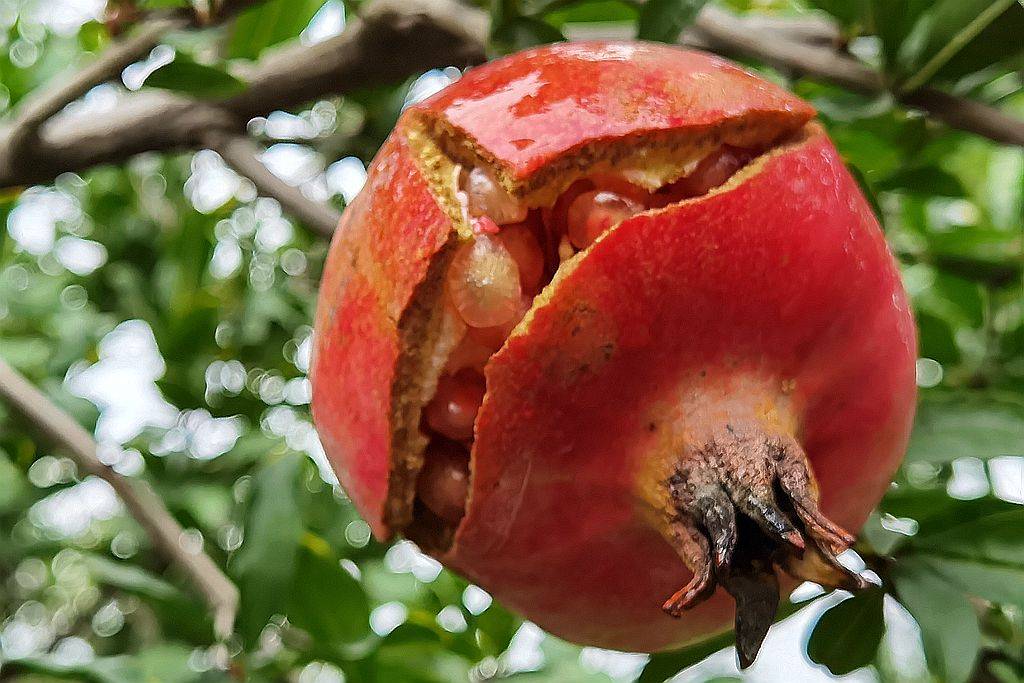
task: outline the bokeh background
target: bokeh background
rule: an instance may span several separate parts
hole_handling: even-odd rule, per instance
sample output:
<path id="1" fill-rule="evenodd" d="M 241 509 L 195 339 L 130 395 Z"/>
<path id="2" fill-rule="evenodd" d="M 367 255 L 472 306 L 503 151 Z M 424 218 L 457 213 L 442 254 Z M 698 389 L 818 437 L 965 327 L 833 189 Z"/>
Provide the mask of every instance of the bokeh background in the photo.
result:
<path id="1" fill-rule="evenodd" d="M 881 217 L 920 323 L 919 414 L 908 458 L 849 561 L 881 585 L 855 598 L 805 585 L 793 597 L 745 681 L 1024 682 L 1024 122 L 1024 6 L 1015 0 L 500 0 L 490 3 L 275 0 L 241 3 L 170 0 L 0 0 L 0 111 L 6 120 L 0 168 L 0 359 L 31 382 L 53 406 L 71 415 L 95 439 L 97 457 L 125 480 L 148 483 L 181 527 L 174 538 L 180 555 L 206 554 L 241 591 L 238 618 L 230 633 L 218 628 L 191 577 L 150 535 L 103 475 L 11 401 L 0 401 L 0 681 L 456 681 L 504 678 L 526 681 L 738 680 L 728 633 L 679 652 L 649 656 L 578 647 L 545 635 L 404 542 L 379 544 L 336 484 L 310 421 L 308 376 L 312 312 L 332 218 L 361 190 L 367 165 L 403 107 L 458 79 L 468 62 L 567 37 L 642 37 L 714 48 L 811 100 Z M 156 133 L 101 167 L 77 165 L 72 154 L 45 156 L 46 143 L 118 121 L 146 96 L 219 106 L 245 97 L 252 75 L 282 54 L 300 58 L 327 46 L 373 63 L 372 68 L 318 74 L 316 87 L 275 100 L 272 86 L 247 108 L 225 144 L 199 130 L 165 145 Z M 96 78 L 19 148 L 11 137 L 33 105 L 99 59 L 169 16 L 175 21 L 109 78 Z M 429 21 L 444 21 L 460 40 L 433 40 Z M 113 148 L 126 143 L 113 126 Z"/>

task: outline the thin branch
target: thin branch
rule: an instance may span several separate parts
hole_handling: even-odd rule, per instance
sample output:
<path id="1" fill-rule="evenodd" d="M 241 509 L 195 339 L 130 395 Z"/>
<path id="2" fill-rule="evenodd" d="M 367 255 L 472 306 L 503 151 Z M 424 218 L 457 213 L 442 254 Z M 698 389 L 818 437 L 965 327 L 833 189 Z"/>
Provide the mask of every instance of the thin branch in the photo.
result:
<path id="1" fill-rule="evenodd" d="M 885 84 L 879 74 L 850 56 L 828 48 L 790 40 L 781 39 L 779 35 L 764 27 L 757 30 L 747 24 L 748 20 L 712 6 L 706 6 L 696 19 L 692 28 L 695 34 L 714 50 L 733 55 L 741 55 L 754 58 L 767 64 L 819 78 L 858 92 L 874 92 L 884 90 Z"/>
<path id="2" fill-rule="evenodd" d="M 339 222 L 341 214 L 330 205 L 310 199 L 303 194 L 300 189 L 289 184 L 272 173 L 259 158 L 263 150 L 248 137 L 241 134 L 227 134 L 215 131 L 206 138 L 208 146 L 219 153 L 224 160 L 239 173 L 252 181 L 260 194 L 277 200 L 287 212 L 321 235 L 330 238 Z"/>
<path id="3" fill-rule="evenodd" d="M 704 45 L 717 52 L 754 58 L 765 63 L 838 85 L 857 92 L 876 93 L 889 90 L 881 74 L 848 55 L 829 48 L 785 39 L 767 29 L 752 30 L 745 19 L 712 6 L 706 6 L 694 23 L 693 32 Z M 912 92 L 896 93 L 897 99 L 905 105 L 919 109 L 955 128 L 981 135 L 1002 143 L 1024 146 L 1024 121 L 1013 117 L 994 107 L 929 88 L 923 88 Z"/>
<path id="4" fill-rule="evenodd" d="M 51 401 L 24 377 L 4 361 L 0 359 L 0 398 L 32 425 L 47 439 L 59 445 L 70 455 L 81 471 L 103 479 L 111 485 L 132 515 L 145 530 L 157 551 L 183 571 L 213 611 L 215 634 L 223 640 L 232 633 L 239 600 L 238 590 L 211 558 L 202 551 L 194 552 L 183 545 L 184 531 L 151 487 L 145 481 L 125 478 L 103 463 L 97 456 L 97 446 L 91 434 Z"/>
<path id="5" fill-rule="evenodd" d="M 922 89 L 901 95 L 898 100 L 908 106 L 927 112 L 933 117 L 942 121 L 951 127 L 977 134 L 997 142 L 1024 147 L 1024 120 L 1013 117 L 989 105 L 953 95 L 943 91 L 931 88 Z"/>

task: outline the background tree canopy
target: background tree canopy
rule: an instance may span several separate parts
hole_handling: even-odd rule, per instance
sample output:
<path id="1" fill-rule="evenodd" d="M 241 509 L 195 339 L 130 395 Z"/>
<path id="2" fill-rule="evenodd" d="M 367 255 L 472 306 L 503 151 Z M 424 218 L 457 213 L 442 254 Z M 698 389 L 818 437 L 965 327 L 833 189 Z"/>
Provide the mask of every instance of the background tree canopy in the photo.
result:
<path id="1" fill-rule="evenodd" d="M 852 598 L 801 588 L 782 611 L 793 616 L 770 636 L 749 680 L 822 680 L 847 673 L 855 681 L 1024 681 L 1024 86 L 1024 6 L 1016 0 L 504 0 L 461 6 L 454 0 L 0 0 L 0 213 L 0 679 L 23 681 L 450 681 L 501 678 L 554 681 L 661 681 L 685 669 L 681 681 L 732 680 L 731 634 L 651 658 L 577 647 L 545 635 L 404 542 L 379 545 L 334 482 L 310 422 L 308 370 L 312 311 L 328 235 L 404 105 L 440 89 L 470 64 L 529 45 L 571 38 L 632 36 L 699 46 L 732 57 L 811 101 L 880 215 L 913 301 L 920 330 L 920 409 L 907 459 L 857 545 L 860 560 L 882 585 Z"/>

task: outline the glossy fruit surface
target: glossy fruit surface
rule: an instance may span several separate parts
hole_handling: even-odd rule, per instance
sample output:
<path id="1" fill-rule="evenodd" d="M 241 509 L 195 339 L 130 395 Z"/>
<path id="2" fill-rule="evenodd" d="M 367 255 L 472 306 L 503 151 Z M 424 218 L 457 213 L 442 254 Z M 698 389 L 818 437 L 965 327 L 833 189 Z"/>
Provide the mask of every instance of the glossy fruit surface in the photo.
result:
<path id="1" fill-rule="evenodd" d="M 870 207 L 805 102 L 715 57 L 661 46 L 626 43 L 585 43 L 540 48 L 479 67 L 431 99 L 409 108 L 371 168 L 366 187 L 346 212 L 328 259 L 317 316 L 313 411 L 326 450 L 346 490 L 381 539 L 399 531 L 542 627 L 568 640 L 618 649 L 652 651 L 676 646 L 727 627 L 734 614 L 733 600 L 716 583 L 743 602 L 747 594 L 734 585 L 754 543 L 789 544 L 786 573 L 845 586 L 833 567 L 809 566 L 849 546 L 843 528 L 858 529 L 887 486 L 906 446 L 914 405 L 915 330 L 898 273 Z M 481 342 L 493 305 L 474 321 L 459 313 L 451 288 L 475 281 L 453 270 L 483 239 L 500 244 L 505 226 L 525 220 L 535 232 L 528 248 L 501 246 L 505 256 L 537 272 L 536 249 L 544 253 L 545 286 L 522 321 Z M 454 373 L 482 365 L 487 384 L 469 449 L 468 499 L 458 515 L 459 478 L 430 455 L 440 444 L 421 413 Z M 489 164 L 487 196 L 503 215 L 494 234 L 474 236 L 446 182 L 471 164 Z M 563 263 L 557 258 L 558 240 L 573 224 L 573 205 L 587 228 L 603 191 L 628 209 L 588 230 Z M 726 501 L 724 537 L 701 511 L 705 488 Z M 479 350 L 497 347 L 489 360 Z"/>

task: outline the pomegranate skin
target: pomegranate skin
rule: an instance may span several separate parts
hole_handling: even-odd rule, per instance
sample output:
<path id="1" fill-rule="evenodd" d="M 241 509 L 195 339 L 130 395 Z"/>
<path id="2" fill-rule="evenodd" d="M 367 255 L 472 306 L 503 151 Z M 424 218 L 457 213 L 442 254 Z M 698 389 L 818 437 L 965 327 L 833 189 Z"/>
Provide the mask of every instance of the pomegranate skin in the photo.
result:
<path id="1" fill-rule="evenodd" d="M 905 450 L 914 411 L 916 342 L 913 322 L 894 262 L 871 210 L 831 143 L 820 132 L 794 148 L 779 153 L 749 175 L 708 196 L 629 219 L 602 238 L 553 281 L 547 302 L 534 309 L 528 330 L 515 333 L 486 367 L 488 394 L 477 421 L 470 506 L 445 561 L 493 592 L 496 598 L 560 637 L 615 649 L 653 651 L 676 646 L 729 626 L 733 604 L 721 591 L 676 621 L 662 613 L 660 601 L 692 576 L 637 504 L 636 472 L 679 452 L 705 409 L 721 396 L 748 398 L 794 428 L 809 455 L 820 486 L 823 512 L 846 528 L 858 530 L 884 492 Z"/>
<path id="2" fill-rule="evenodd" d="M 419 112 L 440 117 L 490 156 L 499 160 L 512 177 L 522 181 L 567 152 L 593 141 L 609 141 L 668 132 L 699 132 L 726 121 L 772 123 L 781 127 L 797 127 L 814 116 L 814 109 L 800 99 L 716 56 L 654 44 L 621 42 L 584 42 L 558 44 L 520 52 L 468 72 L 462 79 L 418 107 Z"/>
<path id="3" fill-rule="evenodd" d="M 874 216 L 826 135 L 811 124 L 803 137 L 762 157 L 711 194 L 629 218 L 563 266 L 510 339 L 486 367 L 487 394 L 477 419 L 468 506 L 450 547 L 433 554 L 547 630 L 572 641 L 624 650 L 657 651 L 727 628 L 734 604 L 722 590 L 678 620 L 665 615 L 661 604 L 692 575 L 663 536 L 647 504 L 649 487 L 707 423 L 727 424 L 737 407 L 796 437 L 810 456 L 825 513 L 850 529 L 858 529 L 884 491 L 904 451 L 913 414 L 915 342 L 913 322 L 895 266 Z M 397 531 L 386 521 L 397 465 L 395 411 L 402 393 L 401 370 L 420 337 L 403 328 L 455 236 L 453 225 L 432 194 L 406 140 L 417 121 L 440 121 L 515 181 L 527 182 L 579 149 L 683 132 L 700 134 L 726 124 L 745 131 L 771 127 L 783 138 L 801 129 L 814 113 L 804 102 L 716 57 L 660 46 L 626 43 L 587 43 L 540 48 L 480 67 L 428 101 L 408 109 L 372 165 L 366 187 L 346 211 L 326 264 L 317 313 L 312 379 L 314 418 L 326 451 L 342 483 L 379 539 Z"/>
<path id="4" fill-rule="evenodd" d="M 315 323 L 316 336 L 311 371 L 313 387 L 312 413 L 325 451 L 344 488 L 379 539 L 392 534 L 382 520 L 392 466 L 392 389 L 397 380 L 402 343 L 399 324 L 417 288 L 426 278 L 431 264 L 447 243 L 453 229 L 450 218 L 440 209 L 414 162 L 404 135 L 394 133 L 381 149 L 369 171 L 365 188 L 344 213 L 324 268 Z"/>

